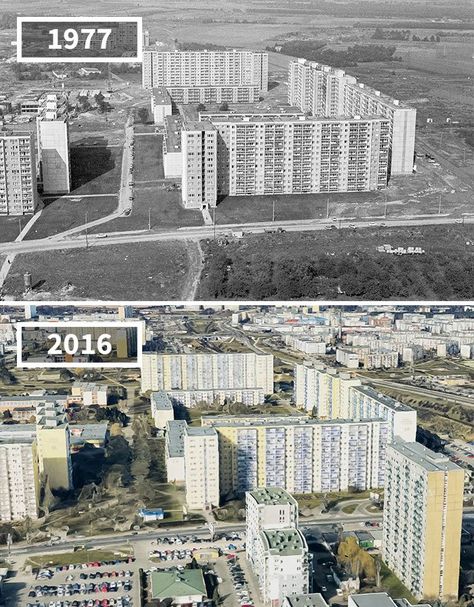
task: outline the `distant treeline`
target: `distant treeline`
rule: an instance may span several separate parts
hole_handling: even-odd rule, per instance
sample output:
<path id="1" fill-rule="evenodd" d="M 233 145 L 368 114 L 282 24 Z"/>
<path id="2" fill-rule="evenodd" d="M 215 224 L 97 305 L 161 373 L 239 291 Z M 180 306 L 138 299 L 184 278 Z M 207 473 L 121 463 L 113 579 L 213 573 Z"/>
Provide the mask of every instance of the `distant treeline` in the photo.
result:
<path id="1" fill-rule="evenodd" d="M 279 46 L 279 51 L 283 54 L 300 57 L 304 58 L 308 60 L 328 64 L 334 67 L 348 67 L 357 66 L 358 63 L 371 62 L 397 61 L 402 59 L 394 58 L 394 54 L 396 50 L 396 46 L 372 45 L 357 45 L 351 46 L 346 50 L 336 50 L 325 48 L 325 44 L 317 41 L 288 41 Z M 273 48 L 267 48 L 267 50 L 276 50 Z"/>
<path id="2" fill-rule="evenodd" d="M 211 50 L 226 50 L 226 47 L 221 45 L 217 45 L 209 42 L 205 43 L 191 42 L 181 41 L 175 40 L 175 44 L 179 51 L 188 51 Z"/>
<path id="3" fill-rule="evenodd" d="M 407 41 L 412 40 L 412 41 L 435 42 L 440 42 L 441 38 L 439 32 L 437 35 L 425 36 L 423 38 L 411 33 L 409 29 L 401 30 L 385 30 L 378 27 L 374 32 L 371 39 L 382 40 L 396 40 Z"/>
<path id="4" fill-rule="evenodd" d="M 396 22 L 390 23 L 390 27 L 401 29 L 439 29 L 441 28 L 449 30 L 474 30 L 474 21 L 459 23 L 431 22 L 425 22 L 421 23 L 419 22 Z M 375 24 L 366 22 L 360 23 L 358 22 L 353 24 L 353 28 L 360 28 L 369 29 L 373 28 Z M 381 25 L 375 27 L 383 27 Z"/>
<path id="5" fill-rule="evenodd" d="M 5 29 L 12 29 L 16 27 L 17 15 L 13 13 L 4 13 L 0 15 L 0 30 Z"/>

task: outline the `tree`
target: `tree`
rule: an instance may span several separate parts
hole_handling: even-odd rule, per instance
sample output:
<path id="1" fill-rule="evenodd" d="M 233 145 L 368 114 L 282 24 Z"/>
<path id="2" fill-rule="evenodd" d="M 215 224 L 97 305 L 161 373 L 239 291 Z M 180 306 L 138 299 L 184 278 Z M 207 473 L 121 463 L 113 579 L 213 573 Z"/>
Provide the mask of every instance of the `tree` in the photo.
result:
<path id="1" fill-rule="evenodd" d="M 205 105 L 201 103 L 199 103 L 196 109 L 197 109 L 198 112 L 205 111 L 206 109 Z"/>
<path id="2" fill-rule="evenodd" d="M 143 107 L 142 107 L 140 108 L 139 108 L 137 113 L 140 120 L 143 124 L 146 124 L 148 121 L 148 109 Z"/>
<path id="3" fill-rule="evenodd" d="M 229 110 L 229 106 L 227 102 L 224 102 L 219 106 L 219 110 L 225 112 L 227 112 Z"/>

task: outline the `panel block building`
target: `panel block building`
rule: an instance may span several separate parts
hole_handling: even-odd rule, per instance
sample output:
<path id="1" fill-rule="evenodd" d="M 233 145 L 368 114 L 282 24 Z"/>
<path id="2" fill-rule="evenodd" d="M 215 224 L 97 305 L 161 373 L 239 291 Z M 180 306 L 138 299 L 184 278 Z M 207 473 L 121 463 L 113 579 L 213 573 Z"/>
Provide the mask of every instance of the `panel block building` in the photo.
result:
<path id="1" fill-rule="evenodd" d="M 415 145 L 416 110 L 378 91 L 358 82 L 356 78 L 347 74 L 343 70 L 302 59 L 291 61 L 289 68 L 288 97 L 289 103 L 314 116 L 337 117 L 341 120 L 348 116 L 355 117 L 379 116 L 389 120 L 389 160 L 389 175 L 402 175 L 411 174 L 413 170 Z"/>
<path id="2" fill-rule="evenodd" d="M 447 601 L 458 598 L 464 480 L 464 471 L 445 456 L 434 452 L 418 443 L 400 443 L 391 444 L 387 451 L 387 459 L 384 506 L 382 556 L 385 562 L 417 599 L 440 599 Z"/>
<path id="3" fill-rule="evenodd" d="M 0 133 L 0 215 L 22 215 L 36 212 L 37 203 L 36 164 L 33 138 L 30 133 L 15 133 L 6 131 Z"/>
<path id="4" fill-rule="evenodd" d="M 28 517 L 35 520 L 38 516 L 39 496 L 40 495 L 38 466 L 35 442 L 33 438 L 25 437 L 17 438 L 0 438 L 0 521 L 7 522 L 22 520 Z"/>

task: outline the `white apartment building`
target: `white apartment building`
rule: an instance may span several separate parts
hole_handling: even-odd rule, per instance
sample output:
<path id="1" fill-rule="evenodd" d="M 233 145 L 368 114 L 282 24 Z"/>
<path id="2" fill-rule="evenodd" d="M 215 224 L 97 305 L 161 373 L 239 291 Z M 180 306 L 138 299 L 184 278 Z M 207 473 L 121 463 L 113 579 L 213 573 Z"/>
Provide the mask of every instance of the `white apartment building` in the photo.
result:
<path id="1" fill-rule="evenodd" d="M 336 368 L 325 367 L 322 363 L 305 364 L 296 364 L 294 376 L 294 398 L 296 406 L 301 407 L 310 413 L 314 411 L 319 418 L 326 419 L 349 419 L 347 406 L 349 401 L 349 388 L 361 385 L 361 381 L 348 373 L 338 372 Z"/>
<path id="2" fill-rule="evenodd" d="M 39 493 L 38 469 L 35 444 L 33 439 L 19 437 L 18 439 L 0 439 L 0 521 L 5 522 L 19 521 L 27 517 L 34 519 L 38 517 Z"/>
<path id="3" fill-rule="evenodd" d="M 283 489 L 276 487 L 262 487 L 246 493 L 246 556 L 256 574 L 264 603 L 279 607 L 289 594 L 309 592 L 309 564 L 308 549 L 305 538 L 298 529 L 298 505 L 295 499 Z"/>
<path id="4" fill-rule="evenodd" d="M 0 215 L 21 215 L 33 213 L 36 209 L 37 203 L 36 167 L 33 138 L 30 133 L 12 133 L 6 132 L 0 132 Z"/>
<path id="5" fill-rule="evenodd" d="M 108 400 L 108 386 L 104 384 L 99 384 L 92 382 L 86 382 L 76 381 L 72 384 L 71 393 L 71 397 L 69 400 L 73 402 L 79 402 L 83 404 L 83 406 L 107 406 Z"/>
<path id="6" fill-rule="evenodd" d="M 233 353 L 206 353 L 172 354 L 148 353 L 144 352 L 142 357 L 141 392 L 149 391 L 191 390 L 263 389 L 265 394 L 273 394 L 273 356 L 269 354 L 258 354 L 253 352 Z"/>
<path id="7" fill-rule="evenodd" d="M 180 87 L 192 88 L 197 87 L 234 87 L 255 85 L 263 92 L 268 91 L 268 53 L 259 51 L 244 50 L 188 51 L 171 51 L 145 50 L 143 54 L 142 83 L 144 88 L 163 86 L 167 88 Z"/>
<path id="8" fill-rule="evenodd" d="M 59 99 L 56 94 L 46 94 L 41 100 L 37 121 L 37 141 L 39 172 L 38 185 L 45 194 L 69 193 L 71 189 L 71 176 L 69 146 L 69 132 L 64 100 Z"/>
<path id="9" fill-rule="evenodd" d="M 250 389 L 222 389 L 200 390 L 178 390 L 168 391 L 167 394 L 173 403 L 184 406 L 188 408 L 192 408 L 204 403 L 214 403 L 222 405 L 226 402 L 230 402 L 241 403 L 247 406 L 252 407 L 264 402 L 265 396 L 265 392 L 262 388 Z"/>
<path id="10" fill-rule="evenodd" d="M 352 369 L 358 369 L 360 361 L 358 353 L 351 350 L 347 348 L 336 348 L 336 362 L 347 368 Z"/>
<path id="11" fill-rule="evenodd" d="M 187 426 L 184 435 L 185 488 L 186 504 L 189 510 L 200 510 L 219 505 L 219 445 L 217 433 L 214 428 L 206 427 L 193 427 Z"/>
<path id="12" fill-rule="evenodd" d="M 151 412 L 154 422 L 156 428 L 164 430 L 168 422 L 174 420 L 174 411 L 173 404 L 167 393 L 163 391 L 152 392 L 150 396 Z"/>
<path id="13" fill-rule="evenodd" d="M 434 452 L 417 443 L 400 443 L 389 445 L 387 452 L 384 506 L 382 557 L 388 566 L 417 599 L 440 599 L 444 601 L 457 600 L 459 579 L 464 479 L 464 470 L 453 463 L 446 456 Z"/>
<path id="14" fill-rule="evenodd" d="M 250 104 L 258 102 L 260 97 L 260 87 L 257 85 L 240 85 L 236 86 L 195 86 L 191 87 L 185 86 L 169 86 L 165 88 L 175 104 L 198 104 L 241 103 Z"/>
<path id="15" fill-rule="evenodd" d="M 363 490 L 384 487 L 385 453 L 388 437 L 388 423 L 382 420 L 363 420 L 357 421 L 339 420 L 323 421 L 301 416 L 286 417 L 250 415 L 228 416 L 203 416 L 201 425 L 216 429 L 219 439 L 220 494 L 225 497 L 243 494 L 260 486 L 280 487 L 292 493 L 317 493 L 347 491 L 351 489 Z"/>
<path id="16" fill-rule="evenodd" d="M 217 131 L 210 122 L 194 122 L 188 121 L 185 128 L 181 132 L 182 168 L 182 200 L 185 208 L 201 209 L 217 205 L 217 168 L 216 164 L 217 152 Z"/>
<path id="17" fill-rule="evenodd" d="M 185 482 L 185 469 L 184 446 L 184 437 L 187 427 L 187 422 L 182 420 L 167 421 L 165 436 L 165 456 L 167 479 L 168 482 Z"/>
<path id="18" fill-rule="evenodd" d="M 323 419 L 376 420 L 383 419 L 388 423 L 389 442 L 396 438 L 412 443 L 416 440 L 417 418 L 417 413 L 414 409 L 378 392 L 369 386 L 362 385 L 360 380 L 334 368 L 328 368 L 320 363 L 295 365 L 295 404 Z"/>
<path id="19" fill-rule="evenodd" d="M 389 119 L 390 157 L 390 174 L 412 174 L 414 160 L 416 109 L 407 106 L 396 99 L 392 98 L 357 81 L 357 79 L 347 74 L 342 70 L 303 59 L 291 61 L 289 68 L 288 101 L 302 110 L 316 116 L 333 117 L 361 116 L 380 116 Z"/>
<path id="20" fill-rule="evenodd" d="M 157 87 L 152 89 L 151 100 L 151 111 L 153 118 L 154 124 L 163 124 L 166 117 L 172 115 L 172 100 L 166 88 L 164 87 Z"/>
<path id="21" fill-rule="evenodd" d="M 292 335 L 285 335 L 285 344 L 294 349 L 303 352 L 307 354 L 317 354 L 322 355 L 326 354 L 326 341 L 319 339 L 313 339 L 306 337 L 299 337 Z"/>

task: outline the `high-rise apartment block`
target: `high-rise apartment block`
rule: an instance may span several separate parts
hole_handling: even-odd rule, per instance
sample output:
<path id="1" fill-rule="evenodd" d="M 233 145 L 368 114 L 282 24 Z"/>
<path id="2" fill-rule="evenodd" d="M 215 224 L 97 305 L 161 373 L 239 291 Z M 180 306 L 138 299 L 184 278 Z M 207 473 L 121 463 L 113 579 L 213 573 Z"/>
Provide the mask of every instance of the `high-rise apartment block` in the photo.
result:
<path id="1" fill-rule="evenodd" d="M 385 187 L 387 183 L 389 152 L 389 120 L 379 116 L 363 118 L 357 117 L 343 119 L 285 115 L 252 115 L 214 114 L 210 119 L 203 116 L 200 122 L 184 122 L 182 133 L 183 142 L 190 136 L 206 154 L 199 154 L 194 147 L 182 147 L 183 178 L 182 198 L 185 208 L 199 208 L 216 205 L 217 196 L 234 195 L 286 194 L 349 191 L 367 191 Z M 215 138 L 217 143 L 204 148 L 205 136 Z M 201 195 L 207 181 L 208 198 Z M 192 187 L 196 182 L 200 188 L 197 195 Z"/>
<path id="2" fill-rule="evenodd" d="M 39 479 L 35 440 L 31 438 L 22 437 L 17 439 L 13 438 L 0 439 L 0 521 L 7 522 L 22 520 L 28 517 L 34 519 L 38 517 L 39 493 Z"/>
<path id="3" fill-rule="evenodd" d="M 47 94 L 42 98 L 37 119 L 37 140 L 39 171 L 39 185 L 44 193 L 68 193 L 71 189 L 71 175 L 69 151 L 69 134 L 65 101 L 54 94 Z"/>
<path id="4" fill-rule="evenodd" d="M 61 489 L 69 490 L 73 487 L 72 478 L 72 468 L 70 450 L 70 436 L 69 427 L 64 409 L 59 403 L 50 403 L 38 405 L 36 413 L 36 440 L 40 474 L 43 480 L 49 484 L 50 490 Z"/>
<path id="5" fill-rule="evenodd" d="M 212 427 L 195 427 L 187 426 L 184 435 L 184 463 L 186 504 L 189 509 L 202 509 L 219 505 L 219 445 L 217 432 Z"/>
<path id="6" fill-rule="evenodd" d="M 399 443 L 390 444 L 387 451 L 386 480 L 385 484 L 382 555 L 385 562 L 417 599 L 437 599 L 448 600 L 457 599 L 459 579 L 464 479 L 464 471 L 445 456 L 434 452 L 417 443 Z"/>
<path id="7" fill-rule="evenodd" d="M 174 412 L 173 403 L 165 392 L 162 391 L 158 392 L 152 392 L 150 396 L 151 412 L 154 422 L 156 428 L 165 429 L 167 422 L 174 420 Z"/>
<path id="8" fill-rule="evenodd" d="M 201 425 L 216 429 L 219 439 L 220 494 L 225 497 L 243 494 L 260 486 L 280 487 L 292 493 L 318 493 L 356 489 L 363 490 L 384 487 L 385 454 L 388 437 L 387 423 L 382 420 L 370 420 L 350 421 L 346 420 L 322 421 L 300 416 L 281 417 L 277 416 L 266 417 L 257 415 L 239 416 L 223 416 L 203 416 Z"/>
<path id="9" fill-rule="evenodd" d="M 256 574 L 261 593 L 264 603 L 273 607 L 279 607 L 288 595 L 305 593 L 309 592 L 309 562 L 308 547 L 304 536 L 298 529 L 298 505 L 290 494 L 278 487 L 270 487 L 256 489 L 246 494 L 246 556 Z"/>
<path id="10" fill-rule="evenodd" d="M 174 354 L 144 353 L 142 359 L 142 392 L 164 390 L 168 392 L 175 390 L 207 390 L 259 388 L 264 390 L 266 395 L 273 393 L 273 356 L 269 354 L 258 354 L 251 351 L 241 353 L 206 353 Z"/>
<path id="11" fill-rule="evenodd" d="M 232 100 L 226 98 L 233 89 L 237 89 L 236 96 L 251 97 L 248 102 L 256 101 L 253 96 L 253 89 L 264 92 L 268 90 L 268 52 L 246 50 L 188 51 L 171 51 L 145 50 L 143 54 L 142 82 L 144 89 L 165 86 L 176 103 L 197 102 L 194 97 L 196 92 L 201 102 Z M 179 99 L 181 93 L 192 97 L 187 99 Z"/>
<path id="12" fill-rule="evenodd" d="M 362 385 L 360 380 L 345 372 L 341 372 L 334 368 L 328 368 L 321 364 L 298 364 L 295 368 L 295 404 L 322 419 L 346 419 L 357 420 L 380 419 L 387 421 L 390 441 L 396 438 L 410 442 L 416 441 L 417 417 L 416 410 L 392 398 L 380 393 L 368 386 Z"/>
<path id="13" fill-rule="evenodd" d="M 389 171 L 390 175 L 411 174 L 413 170 L 416 120 L 416 110 L 361 83 L 355 78 L 347 74 L 342 70 L 303 59 L 291 61 L 289 69 L 288 98 L 289 103 L 314 116 L 335 117 L 342 122 L 349 117 L 359 116 L 363 118 L 378 116 L 389 120 L 389 148 L 390 152 Z"/>
<path id="14" fill-rule="evenodd" d="M 30 133 L 22 133 L 0 132 L 0 215 L 20 215 L 32 213 L 36 210 L 37 202 L 36 167 L 33 138 Z"/>

